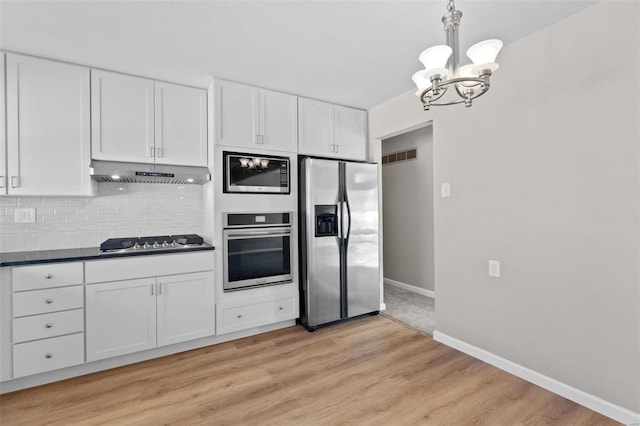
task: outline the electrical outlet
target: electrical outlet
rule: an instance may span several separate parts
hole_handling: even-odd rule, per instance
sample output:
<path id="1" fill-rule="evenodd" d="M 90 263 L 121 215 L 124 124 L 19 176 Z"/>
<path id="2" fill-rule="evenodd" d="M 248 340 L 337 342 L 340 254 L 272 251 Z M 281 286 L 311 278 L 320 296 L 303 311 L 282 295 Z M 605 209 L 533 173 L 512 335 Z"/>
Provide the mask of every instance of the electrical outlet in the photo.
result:
<path id="1" fill-rule="evenodd" d="M 442 183 L 441 186 L 441 197 L 443 198 L 447 198 L 451 196 L 450 191 L 450 183 Z"/>
<path id="2" fill-rule="evenodd" d="M 15 208 L 15 223 L 36 223 L 36 208 L 31 207 L 29 208 Z"/>
<path id="3" fill-rule="evenodd" d="M 489 260 L 488 265 L 488 273 L 490 277 L 493 277 L 500 278 L 500 262 L 496 260 Z"/>

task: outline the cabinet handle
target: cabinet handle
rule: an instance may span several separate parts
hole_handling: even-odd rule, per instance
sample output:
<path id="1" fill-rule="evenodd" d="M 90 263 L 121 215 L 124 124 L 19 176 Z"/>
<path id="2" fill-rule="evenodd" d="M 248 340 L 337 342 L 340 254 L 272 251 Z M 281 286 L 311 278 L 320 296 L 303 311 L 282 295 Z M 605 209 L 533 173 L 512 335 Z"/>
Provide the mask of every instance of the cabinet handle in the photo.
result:
<path id="1" fill-rule="evenodd" d="M 256 134 L 255 137 L 255 142 L 256 144 L 260 144 L 260 135 Z"/>
<path id="2" fill-rule="evenodd" d="M 11 176 L 11 184 L 12 188 L 18 188 L 20 185 L 20 181 L 19 176 Z"/>
<path id="3" fill-rule="evenodd" d="M 278 309 L 282 311 L 284 309 L 283 306 L 279 306 L 279 308 Z"/>
<path id="4" fill-rule="evenodd" d="M 51 274 L 46 274 L 44 277 L 47 279 L 50 279 L 54 276 Z"/>
<path id="5" fill-rule="evenodd" d="M 152 297 L 154 294 L 155 296 L 155 286 L 154 284 L 150 284 L 150 289 Z"/>
<path id="6" fill-rule="evenodd" d="M 261 144 L 264 144 L 265 142 L 265 135 L 261 135 Z"/>
<path id="7" fill-rule="evenodd" d="M 157 156 L 158 158 L 163 157 L 163 149 L 161 148 L 156 148 Z"/>
<path id="8" fill-rule="evenodd" d="M 48 359 L 53 357 L 53 354 L 52 353 L 48 353 L 45 355 L 45 359 L 46 358 Z"/>
<path id="9" fill-rule="evenodd" d="M 333 152 L 338 153 L 339 151 L 339 147 L 336 143 L 334 146 L 335 147 L 335 151 Z"/>
<path id="10" fill-rule="evenodd" d="M 45 326 L 47 328 L 52 328 L 53 326 L 53 324 L 51 323 L 46 323 Z"/>
<path id="11" fill-rule="evenodd" d="M 47 304 L 49 304 L 53 303 L 53 299 L 49 298 L 45 300 L 46 305 Z"/>
<path id="12" fill-rule="evenodd" d="M 163 285 L 164 284 L 160 283 L 158 285 L 158 295 L 163 294 Z"/>
<path id="13" fill-rule="evenodd" d="M 5 176 L 0 176 L 0 188 L 5 188 L 4 184 L 5 180 Z"/>
<path id="14" fill-rule="evenodd" d="M 155 157 L 155 149 L 154 147 L 150 147 L 150 157 L 153 157 L 151 158 Z"/>
<path id="15" fill-rule="evenodd" d="M 242 318 L 242 314 L 237 314 L 237 318 L 240 318 L 238 319 Z"/>

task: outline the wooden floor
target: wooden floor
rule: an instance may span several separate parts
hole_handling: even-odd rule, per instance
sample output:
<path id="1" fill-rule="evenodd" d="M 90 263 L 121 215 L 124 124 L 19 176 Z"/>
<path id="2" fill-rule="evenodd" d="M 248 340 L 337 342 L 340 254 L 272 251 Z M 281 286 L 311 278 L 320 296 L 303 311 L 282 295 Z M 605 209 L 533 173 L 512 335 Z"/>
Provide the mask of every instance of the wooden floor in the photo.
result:
<path id="1" fill-rule="evenodd" d="M 140 424 L 275 425 L 544 425 L 604 425 L 616 423 L 585 408 L 439 343 L 428 336 L 384 316 L 375 316 L 333 326 L 310 333 L 299 327 L 290 328 L 13 393 L 0 396 L 0 421 L 1 425 Z"/>

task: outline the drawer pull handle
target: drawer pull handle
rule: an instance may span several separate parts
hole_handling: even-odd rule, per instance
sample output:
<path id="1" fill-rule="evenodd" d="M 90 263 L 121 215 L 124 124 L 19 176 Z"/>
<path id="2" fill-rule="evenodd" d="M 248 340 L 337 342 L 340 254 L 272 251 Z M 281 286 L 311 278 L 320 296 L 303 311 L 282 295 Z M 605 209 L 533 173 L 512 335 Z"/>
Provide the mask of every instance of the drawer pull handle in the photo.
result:
<path id="1" fill-rule="evenodd" d="M 48 353 L 45 355 L 45 359 L 46 358 L 48 359 L 53 357 L 53 354 L 52 353 Z"/>
<path id="2" fill-rule="evenodd" d="M 51 274 L 46 274 L 45 277 L 46 279 L 50 279 L 54 276 Z"/>
<path id="3" fill-rule="evenodd" d="M 278 306 L 280 307 L 277 309 L 282 310 L 284 309 L 283 306 Z"/>
<path id="4" fill-rule="evenodd" d="M 46 323 L 45 326 L 47 328 L 52 328 L 53 326 L 53 324 L 51 323 Z"/>
<path id="5" fill-rule="evenodd" d="M 53 303 L 53 299 L 49 298 L 45 300 L 46 305 L 47 304 L 49 304 Z"/>
<path id="6" fill-rule="evenodd" d="M 237 314 L 237 318 L 242 318 L 242 314 Z"/>

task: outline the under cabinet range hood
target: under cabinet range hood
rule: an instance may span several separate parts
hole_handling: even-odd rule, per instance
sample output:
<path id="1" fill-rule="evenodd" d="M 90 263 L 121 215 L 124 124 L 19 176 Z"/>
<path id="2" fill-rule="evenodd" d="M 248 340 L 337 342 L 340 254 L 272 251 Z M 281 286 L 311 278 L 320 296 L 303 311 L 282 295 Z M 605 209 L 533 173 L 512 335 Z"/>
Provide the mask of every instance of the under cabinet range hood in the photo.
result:
<path id="1" fill-rule="evenodd" d="M 211 176 L 208 168 L 204 167 L 133 163 L 92 160 L 91 165 L 91 175 L 93 179 L 99 182 L 149 183 L 180 184 L 203 184 L 211 180 Z"/>

